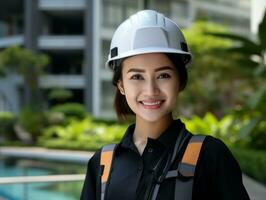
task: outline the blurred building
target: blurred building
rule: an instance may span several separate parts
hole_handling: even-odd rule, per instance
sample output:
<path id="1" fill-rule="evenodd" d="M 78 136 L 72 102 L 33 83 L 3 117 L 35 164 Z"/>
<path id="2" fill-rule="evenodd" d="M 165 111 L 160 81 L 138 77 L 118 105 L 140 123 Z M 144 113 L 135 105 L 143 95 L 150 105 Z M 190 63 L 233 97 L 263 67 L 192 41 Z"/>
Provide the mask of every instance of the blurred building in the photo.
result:
<path id="1" fill-rule="evenodd" d="M 71 101 L 80 102 L 85 104 L 88 111 L 93 113 L 95 116 L 108 117 L 115 116 L 112 107 L 114 89 L 111 83 L 112 73 L 104 68 L 104 64 L 107 57 L 111 38 L 115 29 L 125 18 L 139 10 L 146 8 L 158 10 L 174 20 L 182 27 L 189 27 L 196 19 L 204 19 L 228 26 L 231 31 L 248 35 L 250 34 L 250 20 L 251 0 L 163 0 L 74 0 L 10 0 L 6 1 L 0 1 L 0 49 L 6 48 L 11 45 L 20 45 L 33 50 L 44 52 L 51 57 L 51 63 L 46 69 L 46 74 L 40 78 L 40 86 L 46 95 L 52 88 L 65 88 L 71 90 L 74 95 Z M 0 80 L 0 110 L 10 110 L 15 112 L 19 111 L 22 103 L 21 96 L 23 92 L 21 88 L 22 82 L 21 77 L 12 74 Z M 49 105 L 52 102 L 47 101 Z"/>

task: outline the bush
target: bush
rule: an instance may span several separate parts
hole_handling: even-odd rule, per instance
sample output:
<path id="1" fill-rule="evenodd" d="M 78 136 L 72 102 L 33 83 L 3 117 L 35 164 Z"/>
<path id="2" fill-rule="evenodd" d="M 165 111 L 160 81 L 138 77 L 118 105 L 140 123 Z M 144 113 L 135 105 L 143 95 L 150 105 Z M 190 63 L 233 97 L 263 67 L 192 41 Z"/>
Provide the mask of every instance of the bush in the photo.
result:
<path id="1" fill-rule="evenodd" d="M 70 120 L 69 124 L 65 126 L 61 125 L 51 126 L 44 130 L 43 135 L 39 139 L 39 144 L 46 147 L 55 148 L 80 149 L 89 150 L 95 150 L 106 144 L 119 142 L 123 135 L 127 127 L 127 124 L 121 125 L 123 124 L 116 124 L 108 125 L 104 123 L 96 122 L 95 123 L 91 117 L 87 117 L 79 122 L 77 119 Z"/>
<path id="2" fill-rule="evenodd" d="M 266 151 L 262 151 L 251 149 L 235 148 L 231 148 L 232 152 L 238 161 L 239 164 L 243 172 L 253 178 L 265 184 L 266 184 Z"/>
<path id="3" fill-rule="evenodd" d="M 49 99 L 53 100 L 57 100 L 58 102 L 66 100 L 71 98 L 73 95 L 72 91 L 70 90 L 59 88 L 55 89 L 53 89 L 49 92 L 48 97 Z"/>
<path id="4" fill-rule="evenodd" d="M 203 118 L 197 117 L 199 116 L 194 116 L 193 115 L 191 119 L 188 119 L 182 118 L 182 121 L 186 124 L 186 128 L 190 131 L 195 134 L 202 134 L 211 135 L 222 140 L 228 145 L 233 145 L 238 142 L 239 142 L 240 138 L 239 137 L 239 130 L 241 126 L 241 122 L 235 123 L 234 121 L 234 117 L 231 115 L 227 115 L 223 117 L 223 118 L 219 120 L 211 113 L 206 113 L 204 117 Z"/>
<path id="5" fill-rule="evenodd" d="M 49 111 L 45 113 L 45 115 L 48 125 L 60 125 L 67 124 L 66 121 L 64 113 L 60 112 Z"/>
<path id="6" fill-rule="evenodd" d="M 13 113 L 9 112 L 0 112 L 0 136 L 2 136 L 7 139 L 14 140 L 12 139 L 16 139 L 16 135 L 14 130 L 14 126 L 16 122 L 17 118 L 16 117 Z"/>
<path id="7" fill-rule="evenodd" d="M 66 117 L 74 117 L 78 119 L 81 119 L 85 118 L 86 114 L 85 108 L 82 104 L 76 103 L 64 103 L 66 104 L 58 105 L 57 105 L 51 108 L 51 111 L 54 112 L 59 112 L 63 113 Z"/>
<path id="8" fill-rule="evenodd" d="M 251 134 L 250 136 L 251 140 L 250 138 L 249 146 L 255 149 L 257 149 L 266 150 L 266 121 L 261 121 L 259 124 Z"/>
<path id="9" fill-rule="evenodd" d="M 42 130 L 46 125 L 47 124 L 45 116 L 43 112 L 33 110 L 30 108 L 25 108 L 20 112 L 19 119 L 19 124 L 31 135 L 34 140 L 36 140 L 39 135 L 41 134 Z"/>

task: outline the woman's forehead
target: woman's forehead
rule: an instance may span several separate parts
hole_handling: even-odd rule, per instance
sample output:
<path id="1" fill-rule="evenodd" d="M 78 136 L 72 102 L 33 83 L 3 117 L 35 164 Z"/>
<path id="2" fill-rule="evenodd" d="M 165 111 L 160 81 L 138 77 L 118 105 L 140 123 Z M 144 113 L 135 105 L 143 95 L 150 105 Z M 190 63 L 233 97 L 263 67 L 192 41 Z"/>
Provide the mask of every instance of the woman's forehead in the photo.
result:
<path id="1" fill-rule="evenodd" d="M 130 57 L 124 60 L 123 64 L 123 68 L 129 69 L 130 68 L 136 68 L 145 70 L 152 69 L 150 70 L 155 69 L 159 67 L 163 67 L 167 66 L 171 68 L 175 68 L 174 65 L 167 55 L 162 53 L 150 53 L 146 54 L 142 54 Z"/>

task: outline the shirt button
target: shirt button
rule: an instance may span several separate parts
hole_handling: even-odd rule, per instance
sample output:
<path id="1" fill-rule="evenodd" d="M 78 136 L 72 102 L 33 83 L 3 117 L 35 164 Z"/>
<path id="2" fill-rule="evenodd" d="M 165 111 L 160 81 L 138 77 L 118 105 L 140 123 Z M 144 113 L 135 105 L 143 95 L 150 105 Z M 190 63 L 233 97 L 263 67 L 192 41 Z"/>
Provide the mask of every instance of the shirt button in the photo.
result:
<path id="1" fill-rule="evenodd" d="M 142 171 L 143 168 L 142 165 L 139 165 L 138 167 L 138 171 Z"/>
<path id="2" fill-rule="evenodd" d="M 151 153 L 153 152 L 153 148 L 148 148 L 148 152 Z"/>

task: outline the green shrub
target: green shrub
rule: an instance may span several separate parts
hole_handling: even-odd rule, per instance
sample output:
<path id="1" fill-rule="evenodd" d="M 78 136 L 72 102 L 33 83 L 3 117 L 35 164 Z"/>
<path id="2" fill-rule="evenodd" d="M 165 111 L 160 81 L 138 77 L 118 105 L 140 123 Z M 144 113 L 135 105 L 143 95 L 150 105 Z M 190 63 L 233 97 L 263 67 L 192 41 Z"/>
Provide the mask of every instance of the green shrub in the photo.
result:
<path id="1" fill-rule="evenodd" d="M 43 112 L 39 111 L 32 110 L 31 108 L 25 108 L 20 112 L 19 119 L 19 124 L 29 133 L 30 133 L 33 139 L 36 140 L 37 138 L 41 134 L 42 130 L 46 125 L 47 124 L 45 116 Z"/>
<path id="2" fill-rule="evenodd" d="M 218 138 L 222 140 L 228 145 L 232 145 L 238 142 L 239 142 L 239 131 L 242 122 L 239 122 L 235 123 L 234 118 L 232 115 L 227 115 L 223 117 L 223 118 L 219 120 L 211 113 L 206 113 L 204 117 L 203 118 L 197 117 L 199 116 L 194 116 L 193 115 L 191 119 L 188 119 L 182 118 L 182 121 L 186 124 L 186 128 L 190 131 L 195 134 L 202 134 L 211 135 Z"/>
<path id="3" fill-rule="evenodd" d="M 53 100 L 57 100 L 58 102 L 63 101 L 67 99 L 70 99 L 73 95 L 72 91 L 70 90 L 65 89 L 61 88 L 57 88 L 53 89 L 49 92 L 48 97 L 49 99 Z"/>
<path id="4" fill-rule="evenodd" d="M 250 137 L 249 146 L 256 149 L 266 150 L 266 121 L 261 121 L 259 124 L 251 134 Z"/>
<path id="5" fill-rule="evenodd" d="M 237 148 L 231 148 L 232 152 L 238 161 L 239 164 L 243 172 L 253 178 L 265 184 L 266 184 L 266 151 L 253 150 L 249 149 Z"/>
<path id="6" fill-rule="evenodd" d="M 45 129 L 42 136 L 39 139 L 39 143 L 43 146 L 53 148 L 59 148 L 78 149 L 91 150 L 95 150 L 106 144 L 119 142 L 123 135 L 127 127 L 127 124 L 122 125 L 120 124 L 115 124 L 109 125 L 104 123 L 96 122 L 90 117 L 86 117 L 86 118 L 80 121 L 76 119 L 71 119 L 69 123 L 66 126 L 60 125 L 51 126 Z"/>
<path id="7" fill-rule="evenodd" d="M 64 113 L 61 112 L 49 111 L 45 113 L 45 117 L 47 121 L 48 125 L 61 125 L 66 124 L 66 119 Z"/>
<path id="8" fill-rule="evenodd" d="M 74 117 L 79 119 L 83 119 L 86 115 L 85 107 L 81 104 L 77 103 L 64 103 L 66 104 L 58 105 L 57 105 L 51 108 L 51 111 L 55 112 L 59 112 L 64 113 L 65 116 L 68 117 Z"/>
<path id="9" fill-rule="evenodd" d="M 14 140 L 12 139 L 16 139 L 16 135 L 14 130 L 14 126 L 16 122 L 17 118 L 16 117 L 13 113 L 9 112 L 0 112 L 0 136 L 2 136 L 7 139 Z"/>

